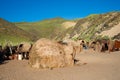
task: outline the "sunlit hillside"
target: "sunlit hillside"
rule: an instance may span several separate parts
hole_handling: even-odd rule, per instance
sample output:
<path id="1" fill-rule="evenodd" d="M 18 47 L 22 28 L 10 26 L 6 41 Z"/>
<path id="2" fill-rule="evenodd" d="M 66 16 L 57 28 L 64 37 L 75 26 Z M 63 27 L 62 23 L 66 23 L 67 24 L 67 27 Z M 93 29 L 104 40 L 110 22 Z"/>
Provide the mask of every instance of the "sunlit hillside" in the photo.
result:
<path id="1" fill-rule="evenodd" d="M 31 34 L 32 35 L 36 36 L 36 39 L 43 38 L 43 37 L 46 38 L 52 39 L 53 38 L 59 34 L 66 29 L 64 27 L 63 28 L 61 24 L 66 21 L 68 21 L 62 18 L 52 18 L 54 19 L 49 19 L 41 21 L 35 22 L 25 22 L 15 23 L 15 25 L 27 32 Z"/>
<path id="2" fill-rule="evenodd" d="M 120 25 L 120 12 L 108 12 L 110 13 L 102 14 L 92 14 L 88 16 L 85 18 L 79 20 L 75 26 L 76 27 L 70 28 L 68 29 L 61 34 L 59 34 L 57 38 L 58 40 L 62 39 L 67 36 L 68 36 L 69 34 L 70 38 L 75 39 L 83 39 L 87 41 L 93 40 L 101 38 L 112 38 L 110 39 L 118 38 L 116 39 L 120 38 L 119 33 L 120 35 L 120 29 L 119 31 Z"/>
<path id="3" fill-rule="evenodd" d="M 7 42 L 18 43 L 24 41 L 32 41 L 32 36 L 30 36 L 30 34 L 21 29 L 16 26 L 14 25 L 16 24 L 14 24 L 2 19 L 1 17 L 0 20 L 0 44 L 7 43 Z"/>
<path id="4" fill-rule="evenodd" d="M 104 38 L 119 39 L 120 39 L 120 29 L 119 31 L 120 25 L 120 12 L 108 12 L 110 13 L 100 14 L 92 14 L 84 18 L 73 20 L 66 20 L 62 18 L 58 18 L 48 19 L 36 22 L 22 22 L 12 23 L 7 21 L 3 19 L 0 19 L 0 43 L 5 43 L 3 42 L 11 41 L 15 43 L 21 42 L 24 41 L 29 41 L 34 42 L 39 39 L 41 38 L 45 38 L 52 39 L 61 40 L 68 36 L 69 34 L 69 38 L 74 39 L 83 39 L 87 41 Z"/>

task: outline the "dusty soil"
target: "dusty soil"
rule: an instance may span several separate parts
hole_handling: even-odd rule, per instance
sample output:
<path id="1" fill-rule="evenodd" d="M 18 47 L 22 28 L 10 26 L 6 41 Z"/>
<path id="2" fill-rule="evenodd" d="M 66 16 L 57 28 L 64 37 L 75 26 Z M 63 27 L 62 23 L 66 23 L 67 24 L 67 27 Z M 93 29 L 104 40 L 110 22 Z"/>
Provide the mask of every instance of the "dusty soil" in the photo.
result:
<path id="1" fill-rule="evenodd" d="M 87 51 L 85 50 L 79 54 L 77 54 L 76 59 L 77 59 L 80 61 L 76 63 L 79 64 L 72 67 L 68 67 L 50 70 L 46 70 L 36 69 L 31 68 L 28 64 L 28 61 L 26 60 L 11 60 L 7 61 L 3 64 L 0 65 L 0 80 L 120 80 L 120 51 L 115 52 L 111 52 L 110 55 L 108 52 L 104 53 L 100 53 L 89 50 Z"/>
<path id="2" fill-rule="evenodd" d="M 69 21 L 62 23 L 62 26 L 66 28 L 67 29 L 71 27 L 74 27 L 76 24 L 77 23 L 72 21 Z"/>
<path id="3" fill-rule="evenodd" d="M 113 37 L 119 33 L 120 33 L 120 23 L 117 25 L 116 25 L 109 30 L 103 31 L 100 35 L 106 36 Z"/>

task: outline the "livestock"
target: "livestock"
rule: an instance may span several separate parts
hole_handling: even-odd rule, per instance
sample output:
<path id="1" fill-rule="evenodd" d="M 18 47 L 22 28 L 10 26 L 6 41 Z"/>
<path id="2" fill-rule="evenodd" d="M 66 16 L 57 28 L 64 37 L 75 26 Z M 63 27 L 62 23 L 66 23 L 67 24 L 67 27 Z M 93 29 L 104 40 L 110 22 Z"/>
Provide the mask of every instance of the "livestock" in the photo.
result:
<path id="1" fill-rule="evenodd" d="M 22 54 L 22 59 L 29 59 L 29 52 L 32 46 L 32 44 L 25 42 L 20 44 L 19 44 L 17 48 L 17 52 L 18 54 Z"/>
<path id="2" fill-rule="evenodd" d="M 13 46 L 10 44 L 6 44 L 4 48 L 3 48 L 1 53 L 4 54 L 5 59 L 4 57 L 4 59 L 10 60 L 11 59 L 15 59 L 15 55 L 17 54 L 16 50 L 17 52 L 17 46 Z"/>
<path id="3" fill-rule="evenodd" d="M 9 45 L 7 44 L 3 49 L 2 53 L 5 55 L 5 59 L 9 60 L 12 59 L 12 52 L 11 45 Z"/>
<path id="4" fill-rule="evenodd" d="M 95 51 L 100 52 L 101 52 L 102 47 L 100 43 L 100 42 L 97 41 L 95 47 Z"/>
<path id="5" fill-rule="evenodd" d="M 0 64 L 4 62 L 5 58 L 5 56 L 3 52 L 2 46 L 0 44 Z"/>
<path id="6" fill-rule="evenodd" d="M 92 48 L 94 51 L 95 49 L 96 42 L 94 41 L 90 43 L 90 47 L 88 48 Z"/>
<path id="7" fill-rule="evenodd" d="M 119 50 L 120 48 L 120 41 L 119 40 L 115 40 L 114 43 L 114 50 Z"/>
<path id="8" fill-rule="evenodd" d="M 87 47 L 85 43 L 86 42 L 82 40 L 81 44 L 84 49 L 87 49 Z"/>
<path id="9" fill-rule="evenodd" d="M 102 48 L 102 46 L 100 42 L 98 41 L 93 41 L 92 43 L 91 41 L 90 48 L 91 48 L 95 51 L 97 52 L 101 52 Z"/>
<path id="10" fill-rule="evenodd" d="M 13 46 L 11 46 L 12 54 L 12 59 L 17 59 L 18 58 L 17 47 L 19 46 L 15 45 Z"/>
<path id="11" fill-rule="evenodd" d="M 104 52 L 108 50 L 108 40 L 103 40 L 105 39 L 101 40 L 101 44 L 102 48 L 101 51 Z"/>
<path id="12" fill-rule="evenodd" d="M 108 51 L 110 52 L 114 51 L 114 41 L 110 40 L 108 42 Z"/>
<path id="13" fill-rule="evenodd" d="M 100 51 L 98 52 L 102 51 L 103 52 L 108 50 L 110 52 L 114 51 L 119 50 L 120 46 L 120 41 L 118 40 L 106 40 L 102 39 L 104 40 L 95 41 L 91 44 L 91 48 L 92 48 L 96 51 Z"/>
<path id="14" fill-rule="evenodd" d="M 74 50 L 75 50 L 75 54 L 79 54 L 82 50 L 83 49 L 83 45 L 81 44 L 82 42 L 82 40 L 78 40 L 76 41 L 69 39 L 65 39 L 67 40 L 63 40 L 63 42 L 68 44 L 72 46 L 73 46 Z"/>

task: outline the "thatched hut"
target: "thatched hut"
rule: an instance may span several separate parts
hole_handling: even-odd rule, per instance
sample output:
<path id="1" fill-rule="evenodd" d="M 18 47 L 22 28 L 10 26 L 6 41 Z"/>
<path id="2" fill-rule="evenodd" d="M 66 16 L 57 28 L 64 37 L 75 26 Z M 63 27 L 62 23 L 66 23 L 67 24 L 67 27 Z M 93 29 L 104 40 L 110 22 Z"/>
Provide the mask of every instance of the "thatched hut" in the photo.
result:
<path id="1" fill-rule="evenodd" d="M 29 64 L 33 67 L 36 68 L 50 68 L 48 69 L 63 67 L 68 66 L 72 66 L 74 64 L 73 51 L 73 47 L 71 46 L 66 45 L 58 43 L 59 42 L 49 40 L 47 39 L 42 39 L 38 40 L 34 45 L 33 43 L 33 46 L 30 52 Z"/>

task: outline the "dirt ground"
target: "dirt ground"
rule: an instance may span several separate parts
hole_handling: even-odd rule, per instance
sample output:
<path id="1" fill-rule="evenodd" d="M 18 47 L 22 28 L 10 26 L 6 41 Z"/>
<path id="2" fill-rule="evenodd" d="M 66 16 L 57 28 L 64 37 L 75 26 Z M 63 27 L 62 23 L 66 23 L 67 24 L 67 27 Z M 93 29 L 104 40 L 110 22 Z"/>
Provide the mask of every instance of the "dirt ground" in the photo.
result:
<path id="1" fill-rule="evenodd" d="M 76 59 L 77 59 L 80 61 L 76 63 L 78 64 L 72 67 L 58 68 L 52 70 L 48 70 L 34 69 L 29 66 L 27 60 L 13 60 L 5 61 L 5 63 L 0 65 L 0 80 L 120 80 L 120 51 L 112 52 L 109 54 L 108 52 L 104 53 L 102 53 L 94 52 L 89 50 L 85 50 L 79 54 L 76 55 Z"/>

